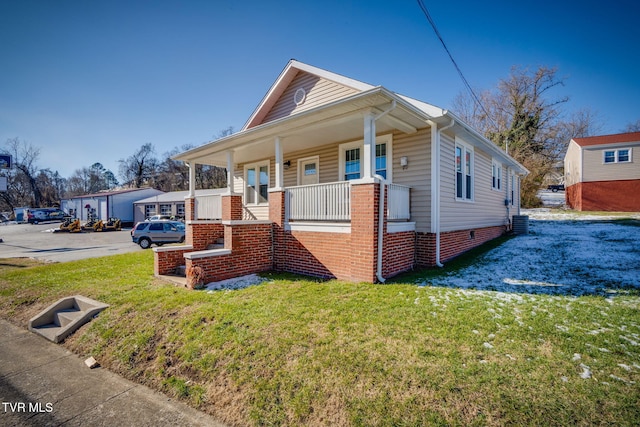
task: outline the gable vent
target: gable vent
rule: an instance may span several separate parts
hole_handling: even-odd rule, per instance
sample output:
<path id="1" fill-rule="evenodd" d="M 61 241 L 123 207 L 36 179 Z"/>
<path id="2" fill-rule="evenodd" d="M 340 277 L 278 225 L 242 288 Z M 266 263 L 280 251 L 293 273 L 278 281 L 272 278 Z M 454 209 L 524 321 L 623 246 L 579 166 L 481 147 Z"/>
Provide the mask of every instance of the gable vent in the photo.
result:
<path id="1" fill-rule="evenodd" d="M 298 88 L 295 93 L 294 96 L 294 103 L 298 106 L 305 102 L 306 96 L 306 92 L 304 88 Z"/>

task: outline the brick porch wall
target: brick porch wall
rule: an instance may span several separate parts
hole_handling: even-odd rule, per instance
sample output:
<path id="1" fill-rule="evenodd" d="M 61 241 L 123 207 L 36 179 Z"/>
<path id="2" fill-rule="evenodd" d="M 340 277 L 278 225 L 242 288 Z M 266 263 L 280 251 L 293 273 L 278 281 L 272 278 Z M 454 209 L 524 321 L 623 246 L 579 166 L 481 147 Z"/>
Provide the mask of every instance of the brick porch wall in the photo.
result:
<path id="1" fill-rule="evenodd" d="M 154 253 L 154 275 L 167 275 L 174 274 L 177 267 L 185 265 L 184 253 L 191 252 L 194 250 L 189 247 L 188 249 L 159 250 Z"/>
<path id="2" fill-rule="evenodd" d="M 204 223 L 191 223 L 186 226 L 187 233 L 191 235 L 191 243 L 186 242 L 193 246 L 193 251 L 198 251 L 207 249 L 208 246 L 215 243 L 219 239 L 224 238 L 224 228 L 221 222 L 214 223 L 208 222 Z"/>
<path id="3" fill-rule="evenodd" d="M 186 269 L 196 265 L 202 267 L 205 272 L 205 283 L 214 281 L 218 281 L 264 271 L 271 270 L 273 265 L 272 236 L 272 223 L 262 223 L 252 224 L 246 223 L 242 224 L 225 225 L 225 249 L 232 249 L 230 254 L 219 255 L 185 260 Z"/>
<path id="4" fill-rule="evenodd" d="M 583 211 L 597 211 L 640 212 L 640 180 L 619 180 L 617 181 L 605 181 L 577 183 L 567 188 L 565 195 L 567 203 L 572 209 Z"/>

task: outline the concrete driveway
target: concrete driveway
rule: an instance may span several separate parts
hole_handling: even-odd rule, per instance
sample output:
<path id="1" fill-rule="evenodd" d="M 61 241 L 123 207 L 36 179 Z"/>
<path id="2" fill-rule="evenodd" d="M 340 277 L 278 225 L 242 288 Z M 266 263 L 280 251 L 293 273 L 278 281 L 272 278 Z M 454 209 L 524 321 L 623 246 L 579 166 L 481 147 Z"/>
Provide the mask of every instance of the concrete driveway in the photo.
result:
<path id="1" fill-rule="evenodd" d="M 87 258 L 98 257 L 143 250 L 131 241 L 130 229 L 125 229 L 121 231 L 68 233 L 64 232 L 52 232 L 59 228 L 59 222 L 34 225 L 25 224 L 6 223 L 0 226 L 0 237 L 3 241 L 0 245 L 0 258 L 27 257 L 52 262 L 63 262 Z"/>

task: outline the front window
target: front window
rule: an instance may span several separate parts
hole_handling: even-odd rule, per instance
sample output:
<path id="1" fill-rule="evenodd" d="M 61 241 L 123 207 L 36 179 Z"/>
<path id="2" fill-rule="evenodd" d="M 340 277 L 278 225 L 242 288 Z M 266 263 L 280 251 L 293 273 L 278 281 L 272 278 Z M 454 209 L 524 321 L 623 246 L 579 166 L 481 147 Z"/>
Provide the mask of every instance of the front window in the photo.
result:
<path id="1" fill-rule="evenodd" d="M 463 200 L 473 200 L 473 150 L 468 146 L 462 144 L 456 143 L 455 152 L 456 185 L 456 198 Z"/>
<path id="2" fill-rule="evenodd" d="M 245 204 L 263 204 L 268 203 L 269 170 L 268 161 L 263 163 L 245 166 L 245 180 L 246 184 L 245 189 Z"/>
<path id="3" fill-rule="evenodd" d="M 630 160 L 630 150 L 626 149 L 624 150 L 618 150 L 618 162 L 629 162 Z"/>
<path id="4" fill-rule="evenodd" d="M 364 153 L 364 141 L 357 141 L 340 145 L 340 180 L 352 180 L 362 178 Z M 375 169 L 374 173 L 381 176 L 388 181 L 392 181 L 391 170 L 392 148 L 392 135 L 385 135 L 376 138 L 375 157 Z"/>
<path id="5" fill-rule="evenodd" d="M 359 179 L 361 176 L 361 169 L 360 148 L 356 148 L 345 151 L 345 169 L 344 180 L 348 180 Z"/>

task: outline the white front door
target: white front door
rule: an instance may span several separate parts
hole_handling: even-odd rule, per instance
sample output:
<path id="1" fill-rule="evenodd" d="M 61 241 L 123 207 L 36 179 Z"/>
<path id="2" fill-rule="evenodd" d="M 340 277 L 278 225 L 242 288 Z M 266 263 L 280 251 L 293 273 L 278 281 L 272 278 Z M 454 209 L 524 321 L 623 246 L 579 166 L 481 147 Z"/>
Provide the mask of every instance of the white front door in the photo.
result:
<path id="1" fill-rule="evenodd" d="M 300 159 L 298 163 L 299 166 L 298 173 L 299 180 L 298 178 L 299 185 L 304 185 L 319 184 L 319 160 L 318 156 L 308 158 Z"/>

